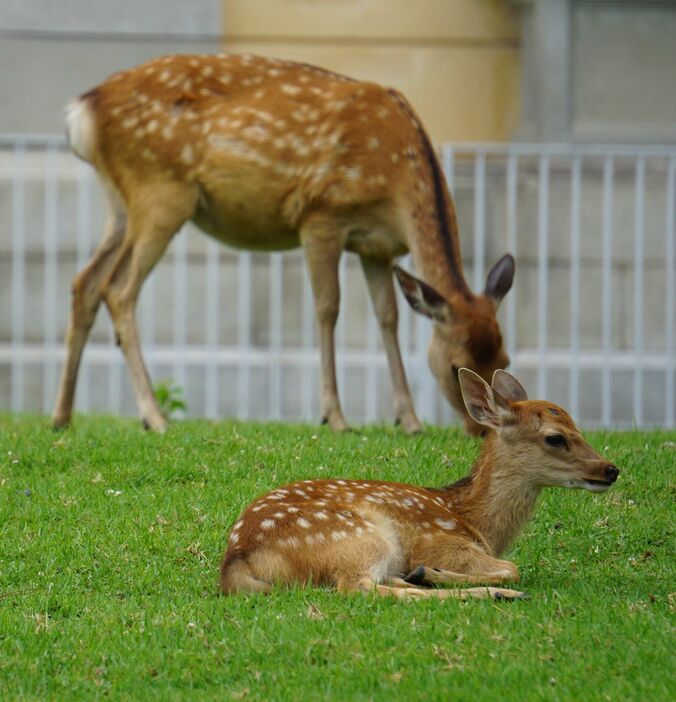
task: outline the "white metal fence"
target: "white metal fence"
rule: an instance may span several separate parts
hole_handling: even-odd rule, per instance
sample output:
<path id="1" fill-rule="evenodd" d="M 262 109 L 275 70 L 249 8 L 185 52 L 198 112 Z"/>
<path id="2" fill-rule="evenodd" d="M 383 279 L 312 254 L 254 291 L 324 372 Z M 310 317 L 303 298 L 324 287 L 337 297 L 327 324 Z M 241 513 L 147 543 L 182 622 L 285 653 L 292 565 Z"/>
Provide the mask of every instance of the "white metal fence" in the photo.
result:
<path id="1" fill-rule="evenodd" d="M 440 147 L 441 161 L 458 209 L 467 279 L 475 290 L 482 289 L 487 269 L 506 250 L 518 258 L 515 286 L 506 299 L 500 314 L 513 372 L 524 381 L 532 396 L 546 397 L 567 407 L 584 426 L 675 426 L 675 255 L 676 147 L 631 147 L 512 144 L 447 144 Z M 318 362 L 311 295 L 300 252 L 264 255 L 232 251 L 186 226 L 147 283 L 140 301 L 139 321 L 145 356 L 154 378 L 170 378 L 185 391 L 190 416 L 317 420 L 318 416 Z M 60 137 L 0 136 L 0 368 L 0 410 L 50 412 L 63 356 L 62 338 L 69 314 L 69 279 L 85 264 L 104 226 L 101 197 L 93 170 L 68 154 Z M 338 331 L 337 371 L 346 413 L 355 423 L 391 417 L 389 380 L 377 328 L 356 261 L 348 253 L 340 264 L 344 292 Z M 76 402 L 78 411 L 135 412 L 127 374 L 105 313 L 100 315 L 85 353 Z M 402 348 L 420 415 L 429 422 L 452 422 L 452 413 L 440 396 L 425 362 L 430 323 L 400 304 Z"/>

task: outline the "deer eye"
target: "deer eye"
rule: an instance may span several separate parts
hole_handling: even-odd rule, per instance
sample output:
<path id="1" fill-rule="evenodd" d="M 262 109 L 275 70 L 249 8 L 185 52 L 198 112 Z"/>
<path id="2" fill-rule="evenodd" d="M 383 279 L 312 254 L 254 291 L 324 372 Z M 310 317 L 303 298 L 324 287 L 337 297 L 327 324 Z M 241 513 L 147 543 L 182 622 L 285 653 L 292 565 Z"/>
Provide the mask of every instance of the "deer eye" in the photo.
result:
<path id="1" fill-rule="evenodd" d="M 550 434 L 545 437 L 545 443 L 553 447 L 566 447 L 566 440 L 564 436 L 560 434 Z"/>

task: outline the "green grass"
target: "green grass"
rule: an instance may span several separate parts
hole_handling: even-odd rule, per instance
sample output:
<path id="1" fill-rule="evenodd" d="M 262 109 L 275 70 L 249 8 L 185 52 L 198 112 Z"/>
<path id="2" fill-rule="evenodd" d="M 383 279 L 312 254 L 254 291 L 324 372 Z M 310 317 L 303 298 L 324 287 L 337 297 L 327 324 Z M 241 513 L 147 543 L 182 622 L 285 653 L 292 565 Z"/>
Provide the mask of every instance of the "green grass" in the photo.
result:
<path id="1" fill-rule="evenodd" d="M 229 527 L 251 498 L 283 482 L 321 476 L 391 479 L 429 485 L 446 484 L 467 472 L 479 445 L 454 430 L 429 429 L 422 437 L 408 438 L 392 428 L 374 427 L 341 437 L 315 427 L 268 424 L 187 422 L 173 425 L 164 437 L 144 433 L 135 421 L 78 417 L 74 427 L 58 435 L 50 430 L 46 418 L 0 416 L 0 700 L 182 699 L 311 700 L 668 700 L 676 698 L 672 631 L 674 575 L 673 504 L 674 432 L 591 433 L 592 444 L 624 469 L 617 485 L 604 495 L 562 490 L 545 490 L 535 517 L 509 556 L 519 565 L 529 602 L 400 601 L 359 596 L 340 596 L 326 590 L 280 590 L 267 597 L 217 597 L 217 574 Z"/>

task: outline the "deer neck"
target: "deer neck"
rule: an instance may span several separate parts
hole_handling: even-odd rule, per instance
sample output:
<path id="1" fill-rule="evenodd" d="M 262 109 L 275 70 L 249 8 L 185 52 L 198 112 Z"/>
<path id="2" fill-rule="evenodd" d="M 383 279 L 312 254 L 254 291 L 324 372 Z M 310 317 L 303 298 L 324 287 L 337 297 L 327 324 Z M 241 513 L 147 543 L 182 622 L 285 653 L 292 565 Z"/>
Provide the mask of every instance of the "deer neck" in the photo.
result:
<path id="1" fill-rule="evenodd" d="M 413 215 L 413 241 L 409 241 L 409 248 L 412 252 L 421 277 L 449 300 L 460 296 L 468 302 L 472 302 L 473 296 L 468 286 L 463 273 L 457 220 L 454 206 L 435 151 L 425 130 L 421 127 L 420 131 L 422 151 L 429 177 L 428 188 L 416 188 L 417 200 Z"/>
<path id="2" fill-rule="evenodd" d="M 519 467 L 519 453 L 503 443 L 494 432 L 485 439 L 481 453 L 473 467 L 470 475 L 445 489 L 449 507 L 481 534 L 495 556 L 500 557 L 517 538 L 534 512 L 540 488 L 527 481 Z"/>

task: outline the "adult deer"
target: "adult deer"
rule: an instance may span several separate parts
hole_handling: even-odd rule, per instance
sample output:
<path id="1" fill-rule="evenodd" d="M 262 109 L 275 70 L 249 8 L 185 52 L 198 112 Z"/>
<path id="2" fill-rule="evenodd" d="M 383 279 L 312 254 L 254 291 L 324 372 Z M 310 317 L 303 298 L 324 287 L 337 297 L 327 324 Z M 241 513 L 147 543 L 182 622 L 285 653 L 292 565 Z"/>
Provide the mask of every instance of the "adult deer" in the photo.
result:
<path id="1" fill-rule="evenodd" d="M 508 363 L 494 312 L 511 285 L 515 266 L 511 255 L 504 256 L 490 272 L 483 295 L 471 294 L 462 272 L 455 212 L 435 152 L 414 111 L 399 93 L 303 64 L 246 55 L 176 55 L 157 59 L 117 74 L 70 103 L 66 116 L 71 150 L 94 166 L 106 191 L 110 212 L 106 234 L 86 267 L 74 278 L 71 316 L 66 336 L 66 358 L 52 421 L 57 428 L 70 422 L 79 361 L 99 304 L 105 301 L 130 372 L 140 415 L 146 427 L 161 431 L 165 428 L 142 357 L 134 311 L 140 287 L 180 227 L 189 219 L 222 242 L 252 250 L 279 250 L 302 245 L 307 260 L 318 321 L 321 359 L 321 413 L 333 430 L 348 428 L 338 399 L 334 353 L 334 329 L 339 309 L 338 263 L 344 249 L 359 254 L 381 330 L 393 384 L 396 419 L 408 433 L 420 430 L 397 343 L 397 312 L 392 276 L 392 259 L 411 250 L 427 285 L 399 270 L 400 283 L 414 308 L 436 320 L 429 361 L 443 391 L 457 409 L 463 410 L 455 371 L 463 364 L 487 377 Z M 469 431 L 477 426 L 466 416 Z"/>
<path id="2" fill-rule="evenodd" d="M 418 587 L 427 584 L 501 585 L 520 579 L 516 565 L 501 558 L 531 516 L 541 489 L 550 486 L 581 488 L 594 492 L 605 492 L 617 478 L 620 470 L 603 458 L 585 441 L 566 411 L 546 401 L 528 401 L 525 390 L 514 377 L 500 369 L 494 374 L 492 388 L 476 374 L 465 368 L 459 370 L 459 381 L 467 411 L 475 422 L 489 430 L 479 457 L 468 476 L 445 488 L 435 489 L 390 482 L 350 480 L 306 480 L 277 489 L 255 500 L 235 523 L 221 567 L 220 582 L 223 593 L 270 592 L 274 584 L 329 584 L 341 591 L 360 591 L 402 597 L 476 597 L 519 598 L 525 593 L 499 587 L 438 590 Z"/>

